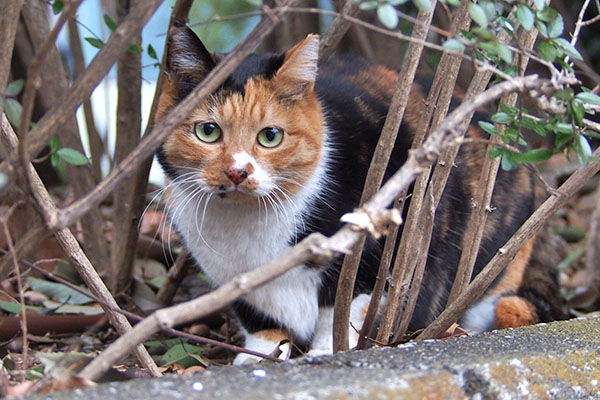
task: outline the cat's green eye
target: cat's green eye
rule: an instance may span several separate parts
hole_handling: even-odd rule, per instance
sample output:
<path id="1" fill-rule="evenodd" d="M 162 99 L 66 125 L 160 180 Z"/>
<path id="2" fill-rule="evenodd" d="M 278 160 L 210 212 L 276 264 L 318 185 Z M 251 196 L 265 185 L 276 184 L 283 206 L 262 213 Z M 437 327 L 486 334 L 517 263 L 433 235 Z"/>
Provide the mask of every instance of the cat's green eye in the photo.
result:
<path id="1" fill-rule="evenodd" d="M 221 136 L 221 128 L 217 124 L 208 122 L 210 123 L 201 123 L 195 124 L 194 129 L 195 133 L 198 138 L 204 142 L 208 143 L 212 143 L 217 141 Z"/>
<path id="2" fill-rule="evenodd" d="M 257 137 L 258 143 L 264 147 L 271 148 L 275 147 L 281 143 L 283 139 L 283 130 L 276 128 L 270 127 L 264 129 L 260 131 Z"/>

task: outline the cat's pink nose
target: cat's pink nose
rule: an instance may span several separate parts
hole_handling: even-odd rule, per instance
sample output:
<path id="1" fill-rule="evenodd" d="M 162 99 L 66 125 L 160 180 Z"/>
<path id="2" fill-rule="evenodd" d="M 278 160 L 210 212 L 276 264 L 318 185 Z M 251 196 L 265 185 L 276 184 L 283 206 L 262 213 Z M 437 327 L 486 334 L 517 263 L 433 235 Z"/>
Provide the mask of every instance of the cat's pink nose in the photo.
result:
<path id="1" fill-rule="evenodd" d="M 226 173 L 227 177 L 236 185 L 238 185 L 244 181 L 248 176 L 248 171 L 244 168 L 240 169 L 231 167 Z"/>

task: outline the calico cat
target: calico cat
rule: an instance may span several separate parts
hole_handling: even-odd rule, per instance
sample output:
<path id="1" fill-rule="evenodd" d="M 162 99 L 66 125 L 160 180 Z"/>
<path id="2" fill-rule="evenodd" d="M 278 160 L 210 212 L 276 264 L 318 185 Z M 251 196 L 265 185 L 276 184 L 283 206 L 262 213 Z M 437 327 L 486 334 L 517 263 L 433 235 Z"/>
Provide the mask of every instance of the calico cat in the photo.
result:
<path id="1" fill-rule="evenodd" d="M 226 283 L 236 275 L 256 268 L 281 255 L 313 231 L 331 235 L 341 227 L 340 217 L 357 207 L 372 154 L 383 125 L 398 75 L 396 71 L 354 58 L 335 58 L 318 66 L 319 36 L 312 34 L 283 54 L 257 54 L 249 56 L 224 83 L 171 134 L 157 152 L 158 159 L 171 181 L 168 205 L 173 223 L 198 264 L 217 286 Z M 301 265 L 236 302 L 234 308 L 244 330 L 246 348 L 270 354 L 282 339 L 288 338 L 311 354 L 331 353 L 332 310 L 341 260 L 335 260 L 329 265 Z M 485 154 L 484 145 L 463 145 L 436 214 L 435 225 L 424 280 L 410 329 L 425 327 L 444 307 L 460 255 L 463 237 Z M 525 247 L 487 297 L 471 309 L 463 321 L 464 329 L 475 331 L 552 319 L 555 315 L 538 315 L 533 303 L 517 293 L 534 243 Z M 525 168 L 499 173 L 493 201 L 496 210 L 490 213 L 475 270 L 476 274 L 532 212 L 534 183 L 530 173 Z M 179 24 L 169 32 L 165 87 L 161 97 L 158 119 L 186 96 L 217 63 L 190 28 Z M 354 328 L 360 329 L 378 268 L 381 243 L 369 238 L 361 261 L 350 318 Z M 386 175 L 386 179 L 405 162 L 424 102 L 422 87 L 415 83 Z M 238 364 L 255 357 L 240 353 L 233 363 Z M 356 343 L 357 332 L 349 326 L 351 339 Z"/>

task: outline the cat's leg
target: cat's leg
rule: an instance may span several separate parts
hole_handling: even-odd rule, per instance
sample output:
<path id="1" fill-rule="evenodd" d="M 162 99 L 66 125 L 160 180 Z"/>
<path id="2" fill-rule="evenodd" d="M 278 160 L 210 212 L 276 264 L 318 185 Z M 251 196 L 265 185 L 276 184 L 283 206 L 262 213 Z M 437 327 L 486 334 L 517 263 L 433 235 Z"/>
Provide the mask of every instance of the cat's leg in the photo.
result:
<path id="1" fill-rule="evenodd" d="M 297 267 L 282 276 L 250 293 L 234 304 L 235 311 L 244 329 L 245 337 L 245 348 L 265 354 L 271 354 L 279 348 L 283 351 L 282 357 L 289 355 L 289 345 L 280 348 L 281 340 L 288 338 L 294 343 L 301 347 L 309 344 L 313 336 L 319 313 L 318 300 L 318 291 L 320 284 L 319 270 L 313 268 L 303 267 Z M 238 355 L 234 361 L 236 365 L 247 362 L 260 360 L 261 358 L 242 353 Z"/>
<path id="2" fill-rule="evenodd" d="M 310 350 L 308 354 L 314 356 L 333 353 L 333 342 L 332 338 L 333 326 L 333 307 L 328 306 L 319 308 L 319 316 L 316 327 Z M 359 333 L 361 329 L 367 312 L 371 297 L 371 294 L 362 294 L 353 299 L 351 304 L 349 334 L 349 344 L 350 348 L 356 347 L 359 337 Z"/>
<path id="3" fill-rule="evenodd" d="M 244 331 L 245 341 L 245 348 L 264 354 L 273 355 L 281 359 L 285 360 L 289 358 L 291 350 L 290 343 L 288 335 L 285 331 L 277 329 L 267 329 L 252 333 Z M 262 358 L 246 353 L 240 353 L 235 357 L 233 364 L 238 365 L 259 362 Z"/>

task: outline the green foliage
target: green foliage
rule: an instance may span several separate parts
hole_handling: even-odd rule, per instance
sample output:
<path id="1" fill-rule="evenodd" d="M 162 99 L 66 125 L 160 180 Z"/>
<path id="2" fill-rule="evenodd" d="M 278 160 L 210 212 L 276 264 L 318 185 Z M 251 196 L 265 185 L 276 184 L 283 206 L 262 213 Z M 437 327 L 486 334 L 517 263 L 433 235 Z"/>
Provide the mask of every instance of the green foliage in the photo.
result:
<path id="1" fill-rule="evenodd" d="M 56 0 L 52 2 L 52 10 L 55 15 L 61 13 L 64 7 L 64 1 L 62 0 Z"/>
<path id="2" fill-rule="evenodd" d="M 21 79 L 10 82 L 7 86 L 5 94 L 6 96 L 5 104 L 3 102 L 2 96 L 0 96 L 0 107 L 4 105 L 4 111 L 10 123 L 18 129 L 19 129 L 22 110 L 22 107 L 20 103 L 15 97 L 19 95 L 23 89 L 24 85 L 24 81 Z"/>
<path id="3" fill-rule="evenodd" d="M 87 295 L 87 296 L 63 284 L 51 282 L 33 277 L 28 277 L 27 281 L 33 290 L 42 293 L 55 300 L 62 303 L 80 305 L 90 303 L 92 298 L 91 294 Z M 90 292 L 86 289 L 81 289 L 88 293 Z"/>
<path id="4" fill-rule="evenodd" d="M 199 365 L 208 366 L 208 363 L 201 355 L 203 348 L 189 343 L 187 340 L 177 338 L 161 341 L 153 341 L 145 342 L 144 344 L 151 355 L 160 355 L 163 361 L 163 366 L 178 364 L 186 368 L 195 365 Z"/>
<path id="5" fill-rule="evenodd" d="M 52 166 L 55 168 L 59 167 L 61 161 L 68 164 L 80 166 L 84 165 L 88 165 L 90 161 L 89 161 L 87 157 L 76 149 L 68 148 L 62 148 L 58 136 L 56 136 L 49 141 L 50 153 L 50 158 Z"/>

